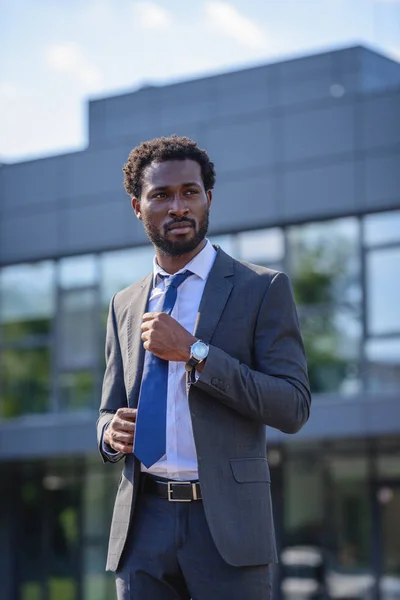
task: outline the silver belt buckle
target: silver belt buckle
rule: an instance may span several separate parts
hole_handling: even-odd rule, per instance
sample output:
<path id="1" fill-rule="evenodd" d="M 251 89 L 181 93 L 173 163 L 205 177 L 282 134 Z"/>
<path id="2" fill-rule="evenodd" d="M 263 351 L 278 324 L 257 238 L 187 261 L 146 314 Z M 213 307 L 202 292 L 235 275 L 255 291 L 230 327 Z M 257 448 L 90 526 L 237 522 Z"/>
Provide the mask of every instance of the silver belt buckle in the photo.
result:
<path id="1" fill-rule="evenodd" d="M 192 499 L 174 499 L 172 496 L 173 492 L 172 485 L 191 485 L 192 489 L 193 496 L 193 500 L 196 500 L 198 499 L 197 493 L 196 484 L 189 481 L 169 481 L 167 484 L 168 501 L 171 502 L 191 502 L 192 500 Z"/>

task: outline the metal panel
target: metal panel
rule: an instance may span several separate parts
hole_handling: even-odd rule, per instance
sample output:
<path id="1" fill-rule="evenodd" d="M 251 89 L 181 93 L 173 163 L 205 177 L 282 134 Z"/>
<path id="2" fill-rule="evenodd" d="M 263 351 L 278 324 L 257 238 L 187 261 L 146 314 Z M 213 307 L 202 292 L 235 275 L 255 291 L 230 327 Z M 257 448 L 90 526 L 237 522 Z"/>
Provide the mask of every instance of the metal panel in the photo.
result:
<path id="1" fill-rule="evenodd" d="M 64 157 L 60 156 L 2 166 L 0 173 L 1 198 L 0 209 L 1 212 L 14 212 L 22 207 L 35 206 L 46 204 L 54 204 L 62 192 L 63 184 L 63 167 Z"/>
<path id="2" fill-rule="evenodd" d="M 133 244 L 134 238 L 135 225 L 142 227 L 134 215 L 127 195 L 125 200 L 112 200 L 104 202 L 96 202 L 73 206 L 65 206 L 61 214 L 62 228 L 61 243 L 66 253 L 77 252 L 81 253 L 88 252 L 100 248 L 106 248 Z"/>
<path id="3" fill-rule="evenodd" d="M 57 215 L 56 210 L 51 210 L 47 212 L 43 211 L 38 211 L 32 214 L 27 214 L 23 213 L 16 215 L 10 215 L 1 219 L 0 224 L 0 262 L 3 263 L 27 260 L 32 261 L 43 257 L 52 256 L 57 252 L 59 240 L 58 238 Z"/>
<path id="4" fill-rule="evenodd" d="M 265 111 L 270 108 L 279 104 L 279 88 L 277 80 L 277 68 L 265 67 L 257 68 L 240 72 L 225 74 L 215 78 L 215 84 L 217 104 L 217 118 L 225 118 L 241 116 L 261 111 Z"/>
<path id="5" fill-rule="evenodd" d="M 276 160 L 276 145 L 274 139 L 274 131 L 275 119 L 258 118 L 253 120 L 245 119 L 238 122 L 228 122 L 217 124 L 206 131 L 206 142 L 205 146 L 216 167 L 217 173 L 235 172 L 270 165 Z"/>
<path id="6" fill-rule="evenodd" d="M 161 124 L 163 128 L 173 128 L 179 125 L 196 123 L 206 121 L 215 116 L 215 99 L 214 84 L 212 79 L 207 78 L 160 88 L 161 114 Z"/>
<path id="7" fill-rule="evenodd" d="M 396 90 L 396 92 L 383 95 L 375 95 L 365 98 L 361 105 L 361 116 L 362 120 L 361 137 L 362 146 L 367 149 L 378 147 L 400 144 L 400 90 Z"/>
<path id="8" fill-rule="evenodd" d="M 276 177 L 274 173 L 266 174 L 259 171 L 259 174 L 236 179 L 225 179 L 219 184 L 215 193 L 211 209 L 210 232 L 219 231 L 241 230 L 249 227 L 254 228 L 263 223 L 276 221 L 278 217 L 279 204 L 276 192 Z"/>
<path id="9" fill-rule="evenodd" d="M 286 162 L 338 154 L 352 152 L 354 148 L 354 105 L 341 102 L 335 106 L 311 111 L 306 111 L 287 115 L 283 122 L 284 140 L 284 154 Z"/>
<path id="10" fill-rule="evenodd" d="M 344 163 L 304 169 L 287 171 L 283 176 L 283 213 L 286 221 L 318 217 L 326 214 L 333 215 L 348 214 L 354 212 L 358 207 L 358 199 L 355 193 L 355 180 L 354 163 L 350 161 Z"/>
<path id="11" fill-rule="evenodd" d="M 391 207 L 395 204 L 400 205 L 400 153 L 381 156 L 367 157 L 365 163 L 366 166 L 365 171 L 366 201 L 367 207 L 371 209 L 378 209 L 386 206 Z"/>
<path id="12" fill-rule="evenodd" d="M 63 199 L 86 196 L 90 196 L 94 194 L 102 194 L 109 191 L 114 192 L 121 192 L 123 189 L 123 174 L 122 169 L 123 165 L 126 161 L 131 148 L 130 146 L 125 145 L 110 148 L 95 150 L 90 150 L 65 156 L 65 184 L 63 192 Z"/>

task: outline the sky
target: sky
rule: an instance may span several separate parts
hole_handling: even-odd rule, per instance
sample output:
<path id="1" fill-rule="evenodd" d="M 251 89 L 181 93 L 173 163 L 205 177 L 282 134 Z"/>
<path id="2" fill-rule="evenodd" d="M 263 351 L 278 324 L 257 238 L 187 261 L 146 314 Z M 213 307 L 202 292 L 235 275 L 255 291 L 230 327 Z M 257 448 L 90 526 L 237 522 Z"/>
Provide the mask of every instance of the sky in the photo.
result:
<path id="1" fill-rule="evenodd" d="M 83 149 L 87 143 L 87 115 L 89 99 L 132 91 L 145 84 L 163 84 L 246 67 L 361 43 L 400 61 L 400 0 L 12 0 L 0 0 L 0 162 L 7 163 Z"/>

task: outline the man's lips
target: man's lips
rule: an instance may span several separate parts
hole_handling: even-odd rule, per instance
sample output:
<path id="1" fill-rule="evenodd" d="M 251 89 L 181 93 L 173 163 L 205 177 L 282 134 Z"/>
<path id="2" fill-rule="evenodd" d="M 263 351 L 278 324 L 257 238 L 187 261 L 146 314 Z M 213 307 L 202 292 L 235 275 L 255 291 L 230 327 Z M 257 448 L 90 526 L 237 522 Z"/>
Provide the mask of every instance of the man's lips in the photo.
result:
<path id="1" fill-rule="evenodd" d="M 174 223 L 169 226 L 168 229 L 169 232 L 183 234 L 189 232 L 193 227 L 191 223 L 189 222 L 177 222 L 179 223 Z"/>

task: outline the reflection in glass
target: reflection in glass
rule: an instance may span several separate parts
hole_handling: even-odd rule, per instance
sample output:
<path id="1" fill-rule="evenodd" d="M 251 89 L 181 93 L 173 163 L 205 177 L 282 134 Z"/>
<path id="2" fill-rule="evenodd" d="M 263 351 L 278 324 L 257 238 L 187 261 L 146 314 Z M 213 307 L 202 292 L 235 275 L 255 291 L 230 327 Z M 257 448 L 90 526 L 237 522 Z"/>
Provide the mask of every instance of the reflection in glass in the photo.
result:
<path id="1" fill-rule="evenodd" d="M 238 250 L 240 259 L 252 263 L 267 266 L 275 265 L 283 261 L 285 249 L 284 236 L 283 231 L 278 228 L 273 228 L 261 230 L 251 231 L 238 234 L 237 238 Z"/>
<path id="2" fill-rule="evenodd" d="M 294 286 L 297 303 L 306 305 L 329 302 L 358 303 L 361 298 L 359 241 L 359 225 L 357 220 L 353 218 L 341 219 L 293 227 L 288 231 L 290 267 L 290 272 Z"/>
<path id="3" fill-rule="evenodd" d="M 398 533 L 400 529 L 400 487 L 398 486 L 386 486 L 381 488 L 378 492 L 378 497 L 381 507 L 383 554 L 383 576 L 381 582 L 381 586 L 382 598 L 389 598 L 395 600 L 399 600 L 400 596 L 400 537 Z"/>
<path id="4" fill-rule="evenodd" d="M 235 238 L 233 235 L 220 235 L 208 237 L 209 241 L 214 245 L 218 245 L 223 250 L 231 256 L 237 257 L 237 253 L 236 249 Z"/>
<path id="5" fill-rule="evenodd" d="M 61 410 L 76 410 L 84 408 L 91 408 L 94 404 L 94 377 L 93 372 L 85 370 L 81 371 L 66 373 L 61 373 L 59 377 L 59 384 L 60 404 Z"/>
<path id="6" fill-rule="evenodd" d="M 2 418 L 15 417 L 25 413 L 39 413 L 48 410 L 50 387 L 50 353 L 48 348 L 37 348 L 35 349 L 2 350 L 0 357 L 0 379 L 2 383 L 2 388 L 0 409 Z"/>
<path id="7" fill-rule="evenodd" d="M 385 333 L 400 332 L 400 247 L 387 249 L 375 250 L 368 253 L 367 262 L 367 283 L 368 329 L 370 334 L 380 334 Z"/>
<path id="8" fill-rule="evenodd" d="M 41 337 L 45 338 L 50 334 L 55 305 L 54 282 L 54 266 L 51 261 L 6 267 L 0 270 L 0 323 L 2 327 L 2 338 L 3 342 L 15 341 L 20 339 L 32 337 L 36 339 Z"/>
<path id="9" fill-rule="evenodd" d="M 59 368 L 62 370 L 71 370 L 80 369 L 93 366 L 97 359 L 96 328 L 96 300 L 97 302 L 96 289 L 84 289 L 68 290 L 63 292 L 60 299 L 60 312 L 59 316 L 60 324 L 60 345 Z"/>
<path id="10" fill-rule="evenodd" d="M 323 532 L 324 520 L 324 507 L 321 453 L 303 452 L 298 448 L 295 456 L 291 457 L 286 463 L 284 473 L 284 536 L 282 541 L 280 558 L 281 568 L 281 590 L 283 600 L 289 600 L 298 597 L 299 589 L 303 590 L 303 598 L 323 598 L 326 587 L 325 578 L 325 565 Z"/>
<path id="11" fill-rule="evenodd" d="M 372 596 L 374 585 L 374 579 L 371 572 L 370 559 L 371 506 L 369 500 L 369 490 L 367 456 L 327 456 L 327 461 L 331 483 L 329 495 L 329 549 L 332 556 L 332 562 L 328 582 L 328 589 L 332 598 L 344 597 L 347 589 L 354 589 L 354 597 L 369 600 Z"/>
<path id="12" fill-rule="evenodd" d="M 331 305 L 316 305 L 318 306 L 299 307 L 299 316 L 302 334 L 307 353 L 307 360 L 310 383 L 313 392 L 330 392 L 339 391 L 346 396 L 360 392 L 361 382 L 359 371 L 359 355 L 361 331 L 360 316 L 356 308 Z"/>
<path id="13" fill-rule="evenodd" d="M 398 393 L 400 386 L 400 337 L 393 339 L 371 339 L 367 341 L 365 350 L 367 363 L 367 391 L 375 393 Z"/>
<path id="14" fill-rule="evenodd" d="M 364 218 L 364 231 L 365 243 L 369 246 L 387 243 L 395 241 L 400 241 L 400 211 L 391 211 L 373 215 L 369 215 Z"/>
<path id="15" fill-rule="evenodd" d="M 330 392 L 339 391 L 345 394 L 357 393 L 361 386 L 358 366 L 359 360 L 361 329 L 361 301 L 360 264 L 358 246 L 358 222 L 354 219 L 344 219 L 291 228 L 288 235 L 290 255 L 291 278 L 300 319 L 302 333 L 306 349 L 311 387 L 313 392 Z"/>
<path id="16" fill-rule="evenodd" d="M 101 257 L 101 297 L 103 306 L 108 306 L 112 296 L 119 291 L 152 272 L 154 251 L 152 246 L 148 245 L 115 252 L 104 253 Z"/>
<path id="17" fill-rule="evenodd" d="M 98 274 L 97 267 L 97 258 L 93 255 L 82 255 L 84 256 L 71 257 L 62 259 L 59 264 L 59 284 L 64 289 L 94 285 L 97 283 Z"/>

